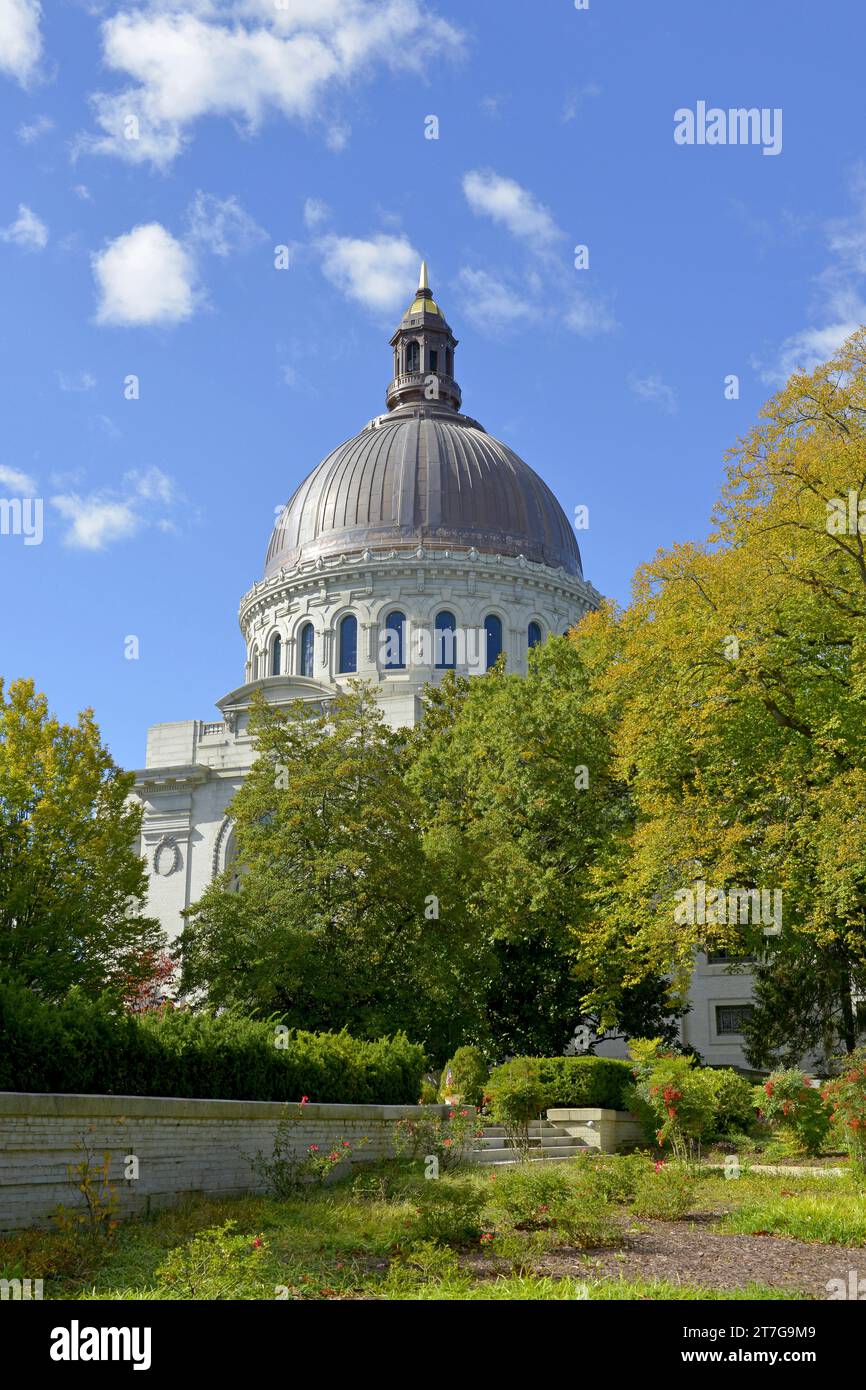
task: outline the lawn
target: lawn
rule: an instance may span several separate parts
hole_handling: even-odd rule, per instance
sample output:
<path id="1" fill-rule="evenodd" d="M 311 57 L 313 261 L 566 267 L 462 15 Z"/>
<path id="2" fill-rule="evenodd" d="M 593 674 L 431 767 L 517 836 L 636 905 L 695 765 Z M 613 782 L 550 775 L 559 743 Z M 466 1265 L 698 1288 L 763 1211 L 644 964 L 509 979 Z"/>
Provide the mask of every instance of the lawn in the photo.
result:
<path id="1" fill-rule="evenodd" d="M 396 1163 L 356 1171 L 342 1182 L 306 1190 L 288 1199 L 253 1197 L 214 1201 L 203 1198 L 143 1219 L 125 1220 L 107 1237 L 80 1227 L 58 1231 L 24 1231 L 0 1238 L 0 1277 L 42 1278 L 47 1299 L 99 1299 L 658 1300 L 827 1298 L 829 1280 L 848 1278 L 852 1247 L 866 1245 L 866 1195 L 851 1179 L 757 1174 L 745 1168 L 734 1181 L 711 1169 L 685 1168 L 635 1156 L 496 1170 L 472 1167 L 425 1183 L 418 1165 Z"/>

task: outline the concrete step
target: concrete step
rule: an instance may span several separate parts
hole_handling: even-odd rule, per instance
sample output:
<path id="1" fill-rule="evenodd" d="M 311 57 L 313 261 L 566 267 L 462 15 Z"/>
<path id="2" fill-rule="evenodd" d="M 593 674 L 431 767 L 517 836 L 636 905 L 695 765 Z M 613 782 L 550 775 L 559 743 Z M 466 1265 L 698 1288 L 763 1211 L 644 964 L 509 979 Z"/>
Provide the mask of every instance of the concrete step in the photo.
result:
<path id="1" fill-rule="evenodd" d="M 530 1136 L 529 1143 L 532 1148 L 543 1146 L 548 1147 L 563 1146 L 570 1146 L 575 1142 L 572 1137 L 565 1134 L 552 1133 L 541 1136 Z M 483 1148 L 496 1147 L 513 1147 L 504 1133 L 500 1135 L 489 1136 L 485 1135 L 476 1140 L 478 1146 Z"/>
<path id="2" fill-rule="evenodd" d="M 546 1145 L 529 1148 L 527 1161 L 565 1161 L 590 1152 L 589 1146 L 576 1143 L 558 1146 Z M 504 1146 L 499 1147 L 477 1148 L 471 1152 L 471 1162 L 483 1165 L 515 1164 L 522 1161 L 519 1153 L 515 1148 Z"/>

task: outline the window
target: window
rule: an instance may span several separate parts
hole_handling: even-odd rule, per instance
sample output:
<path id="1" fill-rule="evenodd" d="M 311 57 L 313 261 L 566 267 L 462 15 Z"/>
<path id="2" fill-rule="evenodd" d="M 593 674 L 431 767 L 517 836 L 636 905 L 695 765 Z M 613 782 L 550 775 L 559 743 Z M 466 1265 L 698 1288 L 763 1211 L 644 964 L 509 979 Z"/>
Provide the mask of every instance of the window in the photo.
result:
<path id="1" fill-rule="evenodd" d="M 431 372 L 438 372 L 438 352 L 435 350 L 431 350 L 429 354 L 429 368 Z"/>
<path id="2" fill-rule="evenodd" d="M 405 631 L 406 617 L 402 612 L 395 611 L 388 616 L 385 626 L 385 634 L 383 667 L 389 670 L 405 668 Z"/>
<path id="3" fill-rule="evenodd" d="M 489 615 L 485 620 L 486 650 L 486 665 L 488 670 L 495 665 L 498 658 L 502 651 L 502 622 L 496 615 Z"/>
<path id="4" fill-rule="evenodd" d="M 527 636 L 529 649 L 541 643 L 542 639 L 542 631 L 540 625 L 534 621 L 529 623 Z"/>
<path id="5" fill-rule="evenodd" d="M 339 673 L 354 673 L 357 669 L 357 619 L 352 615 L 347 615 L 341 621 L 339 627 L 339 658 L 338 667 Z"/>
<path id="6" fill-rule="evenodd" d="M 413 341 L 408 344 L 407 355 L 407 372 L 416 372 L 420 370 L 420 349 L 418 341 Z"/>
<path id="7" fill-rule="evenodd" d="M 302 628 L 299 640 L 299 674 L 308 677 L 313 677 L 314 657 L 314 631 L 313 624 L 308 622 Z"/>
<path id="8" fill-rule="evenodd" d="M 446 371 L 448 375 L 453 375 L 453 352 L 451 348 L 446 349 Z"/>
<path id="9" fill-rule="evenodd" d="M 724 1005 L 715 1007 L 717 1035 L 738 1035 L 742 1033 L 744 1025 L 748 1023 L 751 1018 L 753 1011 L 753 1005 Z"/>
<path id="10" fill-rule="evenodd" d="M 435 669 L 454 669 L 456 665 L 456 620 L 454 614 L 448 611 L 442 611 L 437 616 L 435 622 L 434 647 L 434 659 Z"/>
<path id="11" fill-rule="evenodd" d="M 271 674 L 278 677 L 281 673 L 282 644 L 280 636 L 276 635 L 273 640 L 271 652 Z"/>
<path id="12" fill-rule="evenodd" d="M 724 950 L 707 951 L 707 964 L 712 965 L 725 963 L 736 964 L 745 964 L 755 961 L 754 955 L 740 955 Z"/>

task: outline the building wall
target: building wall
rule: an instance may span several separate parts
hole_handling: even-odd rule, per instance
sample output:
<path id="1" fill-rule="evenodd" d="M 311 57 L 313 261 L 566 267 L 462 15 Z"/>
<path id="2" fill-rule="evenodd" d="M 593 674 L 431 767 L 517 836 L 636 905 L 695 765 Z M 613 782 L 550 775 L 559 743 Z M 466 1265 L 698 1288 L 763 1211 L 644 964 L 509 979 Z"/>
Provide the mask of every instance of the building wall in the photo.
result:
<path id="1" fill-rule="evenodd" d="M 392 1155 L 394 1126 L 398 1118 L 447 1113 L 447 1107 L 306 1104 L 303 1108 L 275 1103 L 117 1096 L 0 1093 L 0 1230 L 47 1225 L 58 1204 L 83 1211 L 83 1200 L 66 1170 L 86 1160 L 88 1148 L 97 1165 L 110 1153 L 109 1182 L 116 1186 L 121 1217 L 163 1207 L 195 1193 L 225 1196 L 265 1190 L 250 1164 L 258 1152 L 270 1159 L 276 1127 L 287 1114 L 297 1123 L 291 1138 L 291 1151 L 302 1156 L 312 1142 L 328 1150 L 347 1138 L 353 1151 L 352 1163 L 373 1162 Z M 138 1159 L 137 1177 L 126 1180 L 123 1173 L 136 1171 L 129 1158 Z"/>

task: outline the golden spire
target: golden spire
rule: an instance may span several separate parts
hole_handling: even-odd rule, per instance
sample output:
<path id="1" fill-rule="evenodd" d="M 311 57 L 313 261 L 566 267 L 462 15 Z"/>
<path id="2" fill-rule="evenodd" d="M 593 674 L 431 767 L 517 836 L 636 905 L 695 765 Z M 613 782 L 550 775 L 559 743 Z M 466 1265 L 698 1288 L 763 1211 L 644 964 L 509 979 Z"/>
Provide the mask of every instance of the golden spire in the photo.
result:
<path id="1" fill-rule="evenodd" d="M 418 290 L 429 289 L 427 270 L 426 260 L 422 260 L 421 264 Z"/>

